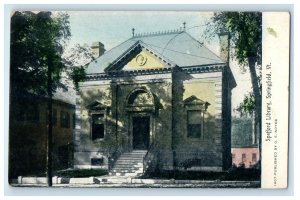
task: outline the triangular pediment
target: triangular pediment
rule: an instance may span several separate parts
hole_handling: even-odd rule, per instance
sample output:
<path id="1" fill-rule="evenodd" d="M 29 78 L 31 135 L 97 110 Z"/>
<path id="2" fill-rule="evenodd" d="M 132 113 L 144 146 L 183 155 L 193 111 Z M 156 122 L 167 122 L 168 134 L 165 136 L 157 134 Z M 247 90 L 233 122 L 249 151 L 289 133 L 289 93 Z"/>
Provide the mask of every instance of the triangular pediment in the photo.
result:
<path id="1" fill-rule="evenodd" d="M 184 104 L 187 105 L 206 105 L 204 104 L 210 105 L 209 103 L 200 99 L 193 95 L 184 100 Z"/>
<path id="2" fill-rule="evenodd" d="M 152 54 L 151 53 L 146 51 L 147 50 L 143 50 L 140 52 L 129 61 L 129 62 L 121 69 L 126 71 L 131 70 L 135 70 L 152 69 L 161 69 L 165 67 L 166 67 L 166 63 L 162 62 Z"/>
<path id="3" fill-rule="evenodd" d="M 101 101 L 96 100 L 86 106 L 88 109 L 93 110 L 102 110 L 107 108 L 109 107 L 105 105 L 100 102 Z"/>
<path id="4" fill-rule="evenodd" d="M 142 70 L 157 69 L 161 69 L 168 68 L 176 66 L 177 65 L 173 63 L 166 58 L 165 58 L 158 53 L 154 51 L 149 47 L 145 44 L 140 41 L 139 41 L 129 48 L 119 57 L 108 66 L 105 70 L 106 72 L 113 71 L 127 71 Z"/>
<path id="5" fill-rule="evenodd" d="M 187 107 L 192 108 L 198 110 L 206 111 L 208 107 L 211 104 L 206 101 L 204 101 L 200 99 L 193 95 L 184 100 L 184 106 Z"/>

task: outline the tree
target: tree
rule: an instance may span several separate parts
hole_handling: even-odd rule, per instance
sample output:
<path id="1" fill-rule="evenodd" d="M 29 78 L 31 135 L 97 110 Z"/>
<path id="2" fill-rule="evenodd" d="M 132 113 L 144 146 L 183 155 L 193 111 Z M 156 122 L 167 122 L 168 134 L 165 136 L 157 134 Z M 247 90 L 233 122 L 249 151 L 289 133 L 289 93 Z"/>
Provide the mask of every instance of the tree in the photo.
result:
<path id="1" fill-rule="evenodd" d="M 34 94 L 39 95 L 47 95 L 47 72 L 50 60 L 53 64 L 52 77 L 52 92 L 55 92 L 56 88 L 61 86 L 61 79 L 66 78 L 72 80 L 75 87 L 85 76 L 84 65 L 89 62 L 93 58 L 91 53 L 88 49 L 77 44 L 73 47 L 69 49 L 68 53 L 65 55 L 67 43 L 71 36 L 69 24 L 69 16 L 65 13 L 60 13 L 55 16 L 50 12 L 40 12 L 36 14 L 32 12 L 15 12 L 11 18 L 11 36 L 10 51 L 11 59 L 10 67 L 11 71 L 10 75 L 11 85 L 10 91 L 12 96 L 16 97 L 20 97 L 24 95 L 30 95 Z M 66 77 L 63 76 L 65 73 Z"/>
<path id="2" fill-rule="evenodd" d="M 85 71 L 88 63 L 95 59 L 91 49 L 86 45 L 82 46 L 78 44 L 75 44 L 75 45 L 68 49 L 66 49 L 62 57 L 64 61 L 66 68 L 63 78 L 66 80 L 68 85 L 73 85 L 78 92 L 79 89 L 79 82 L 83 81 L 84 80 L 86 75 Z M 72 83 L 69 82 L 71 81 Z"/>
<path id="3" fill-rule="evenodd" d="M 244 116 L 250 116 L 252 117 L 255 112 L 255 103 L 254 96 L 252 92 L 249 93 L 244 96 L 244 97 L 243 101 L 237 106 L 235 110 L 239 112 L 241 117 Z"/>
<path id="4" fill-rule="evenodd" d="M 47 94 L 47 84 L 48 70 L 49 62 L 52 62 L 53 67 L 51 75 L 53 84 L 52 91 L 55 91 L 59 83 L 61 77 L 61 73 L 65 66 L 61 57 L 64 45 L 70 37 L 70 30 L 69 26 L 68 15 L 62 14 L 54 18 L 51 16 L 51 12 L 40 12 L 36 14 L 32 12 L 15 12 L 11 19 L 11 89 L 11 95 L 16 96 L 21 96 L 30 94 L 45 95 Z"/>
<path id="5" fill-rule="evenodd" d="M 69 16 L 65 13 L 60 13 L 56 15 L 50 12 L 41 12 L 37 13 L 29 12 L 15 12 L 11 18 L 11 42 L 10 53 L 11 57 L 10 70 L 10 77 L 11 85 L 10 90 L 11 102 L 12 106 L 16 100 L 32 95 L 43 96 L 47 96 L 48 100 L 48 124 L 47 147 L 47 169 L 48 185 L 52 186 L 52 100 L 53 92 L 60 86 L 63 72 L 71 77 L 75 85 L 84 78 L 85 72 L 83 66 L 73 67 L 74 59 L 63 58 L 62 56 L 67 43 L 71 35 L 69 23 Z M 75 49 L 74 54 L 78 53 Z"/>
<path id="6" fill-rule="evenodd" d="M 214 14 L 212 19 L 213 23 L 208 26 L 208 32 L 212 33 L 229 32 L 231 37 L 231 44 L 233 44 L 233 55 L 236 59 L 240 65 L 248 67 L 250 74 L 252 87 L 253 91 L 253 95 L 255 107 L 255 124 L 259 127 L 259 131 L 258 135 L 260 136 L 261 132 L 261 84 L 260 71 L 258 74 L 256 69 L 261 70 L 262 39 L 262 12 L 218 12 Z M 261 149 L 261 142 L 259 142 L 259 146 Z M 247 103 L 243 105 L 250 106 Z M 247 111 L 247 107 L 243 108 Z"/>

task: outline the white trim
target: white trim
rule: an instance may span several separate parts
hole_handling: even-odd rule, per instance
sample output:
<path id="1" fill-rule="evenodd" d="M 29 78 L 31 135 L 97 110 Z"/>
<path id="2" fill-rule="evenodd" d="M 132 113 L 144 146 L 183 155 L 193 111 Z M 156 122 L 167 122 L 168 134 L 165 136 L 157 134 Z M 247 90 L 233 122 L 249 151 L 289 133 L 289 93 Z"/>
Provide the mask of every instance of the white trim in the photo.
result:
<path id="1" fill-rule="evenodd" d="M 222 72 L 207 72 L 203 73 L 197 73 L 193 74 L 193 73 L 188 74 L 194 78 L 205 79 L 212 78 L 216 79 L 214 78 L 222 78 Z"/>
<path id="2" fill-rule="evenodd" d="M 102 80 L 92 81 L 86 80 L 88 81 L 82 82 L 80 83 L 80 87 L 92 86 L 107 85 L 111 84 L 112 81 L 110 80 Z"/>

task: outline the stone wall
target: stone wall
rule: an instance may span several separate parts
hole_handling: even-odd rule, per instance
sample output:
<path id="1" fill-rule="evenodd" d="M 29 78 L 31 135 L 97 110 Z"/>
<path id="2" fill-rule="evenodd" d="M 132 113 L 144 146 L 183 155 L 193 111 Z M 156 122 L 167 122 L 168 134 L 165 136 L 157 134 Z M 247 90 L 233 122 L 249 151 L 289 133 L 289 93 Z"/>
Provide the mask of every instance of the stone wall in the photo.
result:
<path id="1" fill-rule="evenodd" d="M 199 170 L 206 170 L 210 169 L 213 171 L 222 171 L 222 146 L 221 142 L 222 130 L 222 123 L 221 118 L 222 110 L 222 72 L 215 72 L 211 73 L 189 74 L 189 77 L 185 77 L 183 81 L 183 88 L 182 101 L 193 95 L 199 99 L 206 101 L 210 104 L 207 109 L 203 114 L 203 132 L 201 138 L 189 138 L 187 135 L 187 111 L 183 104 L 173 108 L 180 114 L 181 118 L 174 123 L 177 134 L 178 142 L 174 145 L 175 155 L 175 160 L 174 164 L 177 169 L 184 170 L 190 168 L 195 168 Z M 177 93 L 173 94 L 177 96 Z M 179 108 L 182 111 L 178 111 Z"/>
<path id="2" fill-rule="evenodd" d="M 229 85 L 224 77 L 224 71 L 188 74 L 181 71 L 174 70 L 173 72 L 157 75 L 145 75 L 130 77 L 116 77 L 110 80 L 104 81 L 95 81 L 85 82 L 81 87 L 80 100 L 77 105 L 80 112 L 77 111 L 79 116 L 78 130 L 75 134 L 76 147 L 75 150 L 75 167 L 82 168 L 91 167 L 91 158 L 103 158 L 103 165 L 98 167 L 104 168 L 108 167 L 109 158 L 115 151 L 119 153 L 132 151 L 132 116 L 143 115 L 150 116 L 150 143 L 155 143 L 158 160 L 158 168 L 168 170 L 176 169 L 187 170 L 193 169 L 204 170 L 221 171 L 227 168 L 227 165 L 230 159 L 230 134 L 230 99 L 231 95 Z M 203 130 L 201 138 L 191 138 L 187 137 L 187 111 L 183 101 L 191 96 L 195 96 L 196 98 L 209 103 L 206 111 L 203 111 Z M 95 101 L 100 102 L 103 106 L 107 106 L 106 119 L 106 129 L 104 140 L 95 141 L 91 140 L 91 129 L 90 125 L 91 121 L 88 106 Z M 155 109 L 150 111 L 140 110 L 128 110 L 128 99 L 131 93 L 137 89 L 141 89 L 148 92 L 153 96 L 155 103 Z"/>
<path id="3" fill-rule="evenodd" d="M 112 94 L 111 91 L 111 84 L 89 85 L 88 87 L 82 86 L 77 100 L 76 111 L 77 117 L 76 130 L 74 136 L 75 143 L 74 162 L 74 168 L 108 168 L 108 159 L 107 154 L 109 150 L 108 145 L 112 143 L 112 132 L 114 125 L 114 121 L 112 118 L 111 112 L 108 110 L 105 116 L 106 120 L 106 130 L 105 134 L 104 139 L 92 140 L 91 137 L 91 117 L 89 111 L 88 106 L 94 102 L 97 101 L 108 107 L 111 107 L 112 100 L 111 99 Z M 91 166 L 91 158 L 96 158 L 103 159 L 103 164 L 100 166 Z"/>
<path id="4" fill-rule="evenodd" d="M 108 168 L 108 156 L 115 151 L 120 153 L 127 152 L 132 150 L 131 119 L 133 115 L 145 114 L 151 117 L 150 141 L 157 146 L 159 157 L 165 162 L 160 162 L 162 168 L 170 169 L 173 164 L 171 147 L 172 125 L 171 117 L 172 115 L 172 84 L 169 74 L 158 79 L 152 76 L 148 77 L 135 77 L 139 80 L 132 80 L 130 77 L 114 79 L 106 82 L 87 82 L 82 85 L 77 108 L 78 119 L 77 126 L 77 130 L 74 136 L 76 142 L 75 151 L 75 168 L 91 168 L 91 158 L 103 158 L 104 164 L 98 168 Z M 95 141 L 91 140 L 91 121 L 88 106 L 96 100 L 109 108 L 106 117 L 106 129 L 104 140 Z M 155 99 L 155 110 L 150 112 L 131 112 L 127 110 L 128 97 L 134 90 L 139 88 L 143 88 L 151 93 Z"/>

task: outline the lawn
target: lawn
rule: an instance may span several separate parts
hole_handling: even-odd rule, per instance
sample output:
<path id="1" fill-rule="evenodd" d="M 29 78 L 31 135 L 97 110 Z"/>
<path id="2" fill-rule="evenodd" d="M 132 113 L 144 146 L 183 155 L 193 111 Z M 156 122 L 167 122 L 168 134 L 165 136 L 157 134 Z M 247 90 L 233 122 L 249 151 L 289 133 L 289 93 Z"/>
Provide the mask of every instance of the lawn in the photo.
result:
<path id="1" fill-rule="evenodd" d="M 211 172 L 189 171 L 167 171 L 155 172 L 150 174 L 146 174 L 139 178 L 144 178 L 165 179 L 186 180 L 210 180 L 231 181 L 260 181 L 260 170 L 254 169 L 238 169 L 233 171 L 227 172 Z"/>

